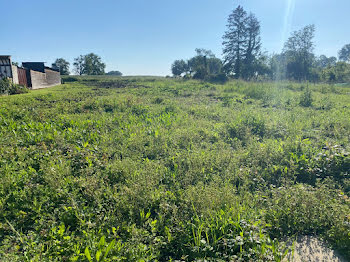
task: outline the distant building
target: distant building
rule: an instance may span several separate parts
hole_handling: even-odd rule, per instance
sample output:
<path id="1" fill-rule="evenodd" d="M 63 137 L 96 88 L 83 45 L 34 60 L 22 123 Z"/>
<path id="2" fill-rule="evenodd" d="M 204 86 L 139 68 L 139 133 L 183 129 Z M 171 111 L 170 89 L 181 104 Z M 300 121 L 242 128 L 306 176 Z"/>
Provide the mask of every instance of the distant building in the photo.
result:
<path id="1" fill-rule="evenodd" d="M 54 69 L 49 67 L 46 67 L 44 62 L 23 62 L 21 67 L 12 64 L 11 60 L 11 56 L 0 56 L 0 78 L 7 78 L 11 79 L 13 83 L 22 85 L 27 87 L 31 89 L 36 89 L 49 87 L 61 84 L 61 78 L 59 70 Z"/>

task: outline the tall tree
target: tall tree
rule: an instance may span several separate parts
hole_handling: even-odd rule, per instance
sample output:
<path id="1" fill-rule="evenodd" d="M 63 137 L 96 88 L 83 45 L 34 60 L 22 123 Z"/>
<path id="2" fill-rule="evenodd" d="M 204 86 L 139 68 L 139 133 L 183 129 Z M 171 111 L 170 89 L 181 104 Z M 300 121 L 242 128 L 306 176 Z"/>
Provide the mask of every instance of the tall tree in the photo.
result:
<path id="1" fill-rule="evenodd" d="M 245 51 L 246 53 L 247 39 L 247 14 L 243 7 L 239 6 L 228 16 L 227 30 L 223 37 L 223 45 L 224 67 L 226 72 L 234 74 L 235 78 L 240 78 L 242 75 L 242 62 Z"/>
<path id="2" fill-rule="evenodd" d="M 305 80 L 309 79 L 314 58 L 313 49 L 314 51 L 314 44 L 313 40 L 315 31 L 315 25 L 309 25 L 298 31 L 293 32 L 286 42 L 284 46 L 283 53 L 286 58 L 286 65 L 287 77 L 291 79 L 299 80 Z"/>
<path id="3" fill-rule="evenodd" d="M 339 56 L 339 60 L 346 62 L 350 62 L 350 44 L 345 45 L 339 52 L 338 55 Z"/>
<path id="4" fill-rule="evenodd" d="M 246 38 L 247 36 L 246 43 L 246 49 L 244 54 L 244 58 L 243 73 L 242 71 L 243 78 L 247 79 L 251 77 L 257 72 L 258 60 L 259 59 L 257 59 L 260 54 L 261 45 L 260 28 L 260 24 L 255 15 L 251 13 L 247 18 L 246 25 Z"/>
<path id="5" fill-rule="evenodd" d="M 57 58 L 53 64 L 52 63 L 52 68 L 59 70 L 60 74 L 63 75 L 69 75 L 70 71 L 69 73 L 69 68 L 70 64 L 69 62 L 62 58 L 58 58 L 58 60 Z"/>
<path id="6" fill-rule="evenodd" d="M 251 13 L 248 16 L 246 11 L 239 5 L 230 15 L 228 19 L 227 30 L 223 37 L 224 41 L 223 42 L 224 68 L 227 73 L 233 73 L 236 78 L 240 78 L 249 79 L 256 73 L 260 67 L 259 57 L 261 48 L 260 24 L 255 15 Z"/>
<path id="7" fill-rule="evenodd" d="M 81 55 L 80 56 L 74 59 L 74 64 L 73 62 L 74 67 L 74 71 L 79 75 L 83 75 L 84 74 L 85 62 L 85 56 Z"/>

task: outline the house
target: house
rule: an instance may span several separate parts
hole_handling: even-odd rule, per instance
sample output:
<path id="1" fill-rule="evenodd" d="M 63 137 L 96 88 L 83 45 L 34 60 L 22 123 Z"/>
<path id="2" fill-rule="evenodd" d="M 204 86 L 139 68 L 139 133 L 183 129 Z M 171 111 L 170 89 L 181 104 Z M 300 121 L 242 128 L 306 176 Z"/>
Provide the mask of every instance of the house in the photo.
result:
<path id="1" fill-rule="evenodd" d="M 23 62 L 21 67 L 12 64 L 11 60 L 11 56 L 0 56 L 0 78 L 7 78 L 11 79 L 13 83 L 22 85 L 27 87 L 31 89 L 36 89 L 49 87 L 61 84 L 61 78 L 59 70 L 48 67 L 46 67 L 44 62 Z"/>

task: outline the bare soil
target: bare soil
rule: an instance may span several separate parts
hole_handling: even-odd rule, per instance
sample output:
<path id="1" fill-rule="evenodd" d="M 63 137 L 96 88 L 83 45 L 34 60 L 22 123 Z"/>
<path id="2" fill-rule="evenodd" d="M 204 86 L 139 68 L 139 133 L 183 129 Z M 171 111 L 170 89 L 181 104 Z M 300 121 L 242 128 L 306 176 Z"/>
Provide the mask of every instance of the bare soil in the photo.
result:
<path id="1" fill-rule="evenodd" d="M 326 243 L 318 238 L 314 236 L 301 236 L 295 241 L 294 246 L 294 252 L 290 254 L 286 261 L 301 262 L 348 262 L 343 258 L 335 251 L 328 247 Z"/>

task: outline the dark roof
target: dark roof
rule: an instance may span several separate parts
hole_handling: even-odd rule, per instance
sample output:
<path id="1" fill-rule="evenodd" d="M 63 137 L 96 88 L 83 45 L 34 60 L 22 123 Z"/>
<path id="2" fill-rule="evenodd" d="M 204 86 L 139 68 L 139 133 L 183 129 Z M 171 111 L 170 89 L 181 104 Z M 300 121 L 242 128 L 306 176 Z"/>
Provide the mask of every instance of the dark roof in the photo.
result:
<path id="1" fill-rule="evenodd" d="M 57 69 L 50 67 L 46 67 L 45 65 L 45 69 L 48 69 L 54 71 L 59 72 L 59 69 Z"/>
<path id="2" fill-rule="evenodd" d="M 34 71 L 38 71 L 44 73 L 45 73 L 45 67 L 44 62 L 24 62 L 23 61 L 22 66 L 28 69 L 30 69 Z"/>

